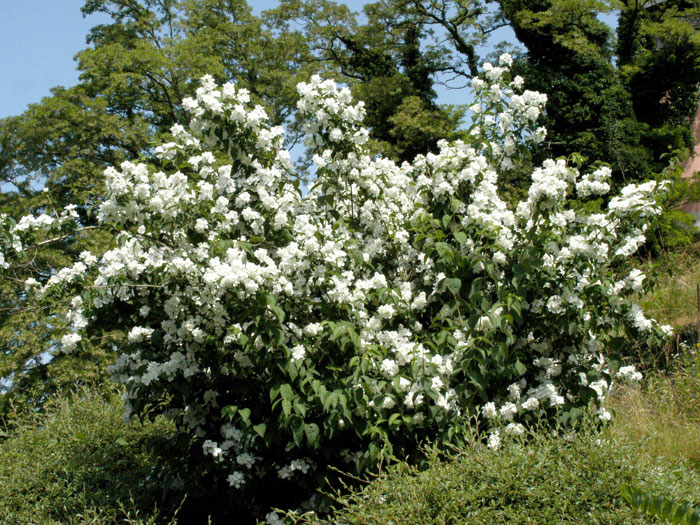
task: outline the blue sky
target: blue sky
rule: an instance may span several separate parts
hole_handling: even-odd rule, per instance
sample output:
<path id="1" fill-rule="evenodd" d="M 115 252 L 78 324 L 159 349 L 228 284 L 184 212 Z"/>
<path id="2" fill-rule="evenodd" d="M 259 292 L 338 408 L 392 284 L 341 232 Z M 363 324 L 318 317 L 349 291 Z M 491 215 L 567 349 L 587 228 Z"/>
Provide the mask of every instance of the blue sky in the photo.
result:
<path id="1" fill-rule="evenodd" d="M 42 97 L 50 95 L 49 88 L 58 85 L 70 86 L 76 84 L 78 76 L 73 59 L 75 53 L 86 47 L 85 38 L 89 29 L 98 22 L 98 17 L 83 18 L 79 8 L 83 5 L 83 0 L 0 0 L 0 117 L 22 113 L 29 103 L 39 102 Z"/>

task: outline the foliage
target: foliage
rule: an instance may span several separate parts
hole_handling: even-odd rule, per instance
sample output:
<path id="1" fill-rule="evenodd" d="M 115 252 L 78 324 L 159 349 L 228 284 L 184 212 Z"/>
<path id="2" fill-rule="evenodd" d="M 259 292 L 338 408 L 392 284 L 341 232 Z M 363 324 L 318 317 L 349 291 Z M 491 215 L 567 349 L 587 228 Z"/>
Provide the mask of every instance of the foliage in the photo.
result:
<path id="1" fill-rule="evenodd" d="M 87 388 L 81 388 L 66 398 L 52 398 L 42 415 L 26 415 L 0 443 L 0 522 L 9 524 L 57 523 L 165 523 L 168 505 L 160 484 L 158 455 L 168 434 L 175 430 L 165 418 L 158 418 L 152 423 L 122 422 L 123 404 L 118 393 L 102 394 Z M 161 508 L 160 516 L 154 509 L 156 502 Z"/>
<path id="2" fill-rule="evenodd" d="M 545 124 L 549 131 L 551 154 L 557 156 L 573 150 L 582 154 L 588 161 L 603 160 L 613 168 L 613 177 L 616 187 L 625 181 L 646 179 L 657 170 L 650 170 L 648 164 L 651 160 L 648 151 L 639 146 L 640 125 L 635 118 L 630 95 L 622 83 L 612 62 L 611 32 L 607 25 L 596 17 L 611 10 L 608 2 L 597 0 L 502 0 L 501 5 L 519 41 L 525 45 L 527 54 L 520 66 L 532 89 L 549 93 Z"/>
<path id="3" fill-rule="evenodd" d="M 316 0 L 284 0 L 277 9 L 255 16 L 244 0 L 85 0 L 83 14 L 101 13 L 111 17 L 110 23 L 97 24 L 88 34 L 88 47 L 77 55 L 81 83 L 73 88 L 55 88 L 51 95 L 19 116 L 0 120 L 0 212 L 19 217 L 28 212 L 38 214 L 76 203 L 82 226 L 96 226 L 96 219 L 87 212 L 98 204 L 104 189 L 103 169 L 133 158 L 156 162 L 153 146 L 167 139 L 170 127 L 188 117 L 180 101 L 206 72 L 220 83 L 231 80 L 248 91 L 253 102 L 264 105 L 272 125 L 285 125 L 288 146 L 299 143 L 303 127 L 295 107 L 296 82 L 318 72 L 346 81 L 356 97 L 365 101 L 369 153 L 411 162 L 416 153 L 437 153 L 439 140 L 460 138 L 464 106 L 442 107 L 435 99 L 435 87 L 441 83 L 460 88 L 477 73 L 489 35 L 510 23 L 528 50 L 527 60 L 518 61 L 534 87 L 551 92 L 545 116 L 550 127 L 550 150 L 534 160 L 579 149 L 589 160 L 602 157 L 613 167 L 613 184 L 625 177 L 638 180 L 662 169 L 657 157 L 669 147 L 682 148 L 689 146 L 686 119 L 696 100 L 689 90 L 697 79 L 697 34 L 689 32 L 686 19 L 693 2 L 669 1 L 651 11 L 625 2 L 621 38 L 618 54 L 622 70 L 613 67 L 610 33 L 595 17 L 609 8 L 607 2 L 560 0 L 544 1 L 384 0 L 365 5 L 362 13 L 354 13 L 336 2 Z M 38 246 L 31 264 L 16 267 L 0 284 L 0 344 L 9 350 L 0 356 L 0 419 L 12 418 L 8 407 L 38 409 L 45 398 L 84 379 L 101 381 L 111 347 L 124 333 L 96 345 L 87 368 L 77 360 L 45 360 L 55 335 L 52 317 L 28 306 L 22 284 L 29 277 L 45 283 L 58 268 L 75 261 L 86 246 L 109 249 L 109 239 L 91 229 L 80 236 Z M 532 165 L 524 159 L 498 179 L 508 203 L 524 198 Z M 675 211 L 664 214 L 659 229 L 664 245 L 686 242 L 690 236 L 676 225 L 689 217 Z M 663 51 L 655 48 L 659 36 L 666 38 Z M 668 92 L 665 105 L 654 102 Z"/>
<path id="4" fill-rule="evenodd" d="M 637 466 L 635 447 L 606 440 L 602 435 L 583 429 L 575 435 L 559 435 L 540 429 L 523 440 L 511 440 L 497 451 L 484 448 L 477 439 L 467 446 L 443 456 L 430 449 L 426 463 L 420 467 L 399 464 L 389 468 L 364 487 L 355 489 L 349 495 L 344 492 L 336 494 L 336 510 L 326 521 L 309 515 L 302 523 L 392 523 L 404 525 L 465 523 L 474 524 L 510 523 L 529 524 L 555 523 L 630 524 L 658 523 L 655 518 L 641 515 L 628 508 L 620 494 L 620 484 L 635 484 L 647 490 L 672 493 L 674 497 L 699 499 L 698 472 L 685 468 L 670 468 L 662 463 L 651 467 Z"/>
<path id="5" fill-rule="evenodd" d="M 633 486 L 625 485 L 621 487 L 621 493 L 626 502 L 633 508 L 650 515 L 655 516 L 661 519 L 665 522 L 680 525 L 696 525 L 700 524 L 700 509 L 693 507 L 689 502 L 680 503 L 673 500 L 662 495 L 653 497 L 641 491 Z"/>
<path id="6" fill-rule="evenodd" d="M 623 1 L 618 32 L 618 50 L 620 75 L 631 95 L 637 120 L 645 125 L 642 135 L 642 144 L 651 156 L 653 171 L 660 171 L 659 161 L 662 155 L 672 149 L 693 149 L 694 142 L 691 132 L 691 126 L 698 107 L 698 85 L 700 81 L 700 35 L 695 26 L 700 9 L 700 3 L 696 0 L 669 0 L 652 5 L 643 2 Z"/>
<path id="7" fill-rule="evenodd" d="M 103 101 L 90 99 L 82 87 L 70 89 L 54 88 L 52 97 L 46 98 L 42 104 L 31 106 L 23 115 L 6 119 L 0 123 L 2 178 L 6 188 L 14 188 L 0 194 L 0 211 L 18 216 L 28 213 L 52 213 L 70 203 L 76 205 L 75 212 L 86 229 L 79 238 L 68 236 L 63 241 L 36 246 L 25 264 L 16 266 L 0 280 L 0 342 L 5 351 L 0 355 L 0 376 L 3 380 L 3 391 L 0 397 L 0 419 L 7 423 L 22 411 L 35 409 L 52 393 L 85 382 L 93 382 L 105 377 L 105 345 L 98 345 L 90 359 L 84 360 L 58 358 L 49 365 L 47 361 L 56 322 L 44 309 L 26 304 L 25 280 L 31 278 L 44 282 L 50 277 L 52 270 L 72 263 L 80 252 L 89 247 L 97 252 L 106 240 L 94 231 L 95 218 L 88 216 L 88 207 L 96 205 L 95 196 L 104 192 L 103 177 L 97 176 L 108 164 L 121 162 L 139 150 L 117 149 L 116 144 L 127 144 L 143 139 L 145 130 L 138 125 L 128 126 L 114 115 L 106 114 Z M 47 192 L 37 191 L 44 184 Z"/>
<path id="8" fill-rule="evenodd" d="M 645 224 L 660 212 L 654 197 L 664 184 L 629 185 L 600 213 L 586 214 L 580 203 L 609 191 L 609 168 L 582 175 L 561 160 L 549 160 L 533 172 L 527 199 L 510 209 L 497 193 L 497 174 L 514 168 L 527 144 L 541 142 L 546 132 L 535 124 L 547 97 L 521 89 L 523 78 L 509 78 L 510 55 L 502 55 L 500 66 L 484 65 L 484 78 L 473 80 L 476 101 L 470 142 L 441 143 L 440 151 L 401 165 L 367 155 L 362 103 L 353 105 L 349 91 L 317 77 L 298 86 L 307 142 L 316 165 L 317 184 L 304 196 L 299 190 L 279 127 L 270 127 L 262 106 L 251 107 L 249 92 L 205 77 L 195 97 L 182 101 L 192 116 L 189 132 L 177 124 L 171 129 L 174 140 L 157 147 L 158 165 L 126 163 L 106 171 L 108 194 L 97 214 L 101 229 L 115 233 L 115 246 L 99 258 L 86 251 L 77 263 L 54 274 L 43 287 L 36 280 L 27 283 L 39 304 L 52 304 L 56 297 L 72 297 L 61 342 L 64 352 L 82 352 L 85 343 L 116 327 L 129 335 L 110 371 L 126 388 L 127 417 L 159 407 L 185 433 L 173 443 L 204 477 L 228 481 L 240 511 L 260 516 L 272 505 L 295 506 L 312 493 L 340 460 L 357 473 L 411 454 L 426 437 L 459 444 L 465 437 L 464 419 L 481 411 L 491 447 L 497 448 L 503 434 L 521 434 L 528 423 L 544 416 L 565 424 L 596 408 L 614 378 L 635 377 L 633 367 L 618 368 L 619 358 L 631 341 L 661 342 L 667 333 L 628 299 L 646 286 L 644 275 L 636 270 L 616 281 L 614 269 L 643 244 Z M 10 268 L 27 257 L 25 247 L 70 225 L 75 214 L 70 206 L 57 218 L 46 215 L 3 220 L 4 266 Z M 596 410 L 602 420 L 610 417 L 604 409 Z"/>

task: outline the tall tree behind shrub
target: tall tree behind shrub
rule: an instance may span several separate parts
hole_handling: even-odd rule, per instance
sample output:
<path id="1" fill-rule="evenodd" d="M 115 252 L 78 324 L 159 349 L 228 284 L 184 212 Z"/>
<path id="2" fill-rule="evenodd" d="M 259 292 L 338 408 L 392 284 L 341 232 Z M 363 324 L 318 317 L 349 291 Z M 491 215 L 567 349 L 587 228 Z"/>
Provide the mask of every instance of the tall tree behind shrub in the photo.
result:
<path id="1" fill-rule="evenodd" d="M 692 123 L 698 108 L 698 88 L 700 84 L 700 1 L 668 0 L 658 3 L 625 0 L 619 17 L 617 53 L 621 77 L 631 96 L 637 120 L 643 125 L 641 141 L 652 159 L 651 170 L 658 171 L 663 167 L 661 157 L 671 149 L 692 149 L 694 141 L 691 131 Z"/>
<path id="2" fill-rule="evenodd" d="M 595 0 L 502 0 L 501 5 L 519 40 L 528 50 L 521 65 L 531 88 L 549 92 L 546 117 L 551 155 L 558 156 L 572 150 L 578 151 L 590 160 L 597 159 L 607 162 L 614 168 L 614 180 L 619 182 L 628 179 L 638 180 L 649 176 L 650 154 L 639 143 L 641 128 L 635 117 L 630 95 L 621 82 L 613 62 L 612 33 L 608 26 L 597 18 L 599 14 L 611 11 L 606 2 Z"/>

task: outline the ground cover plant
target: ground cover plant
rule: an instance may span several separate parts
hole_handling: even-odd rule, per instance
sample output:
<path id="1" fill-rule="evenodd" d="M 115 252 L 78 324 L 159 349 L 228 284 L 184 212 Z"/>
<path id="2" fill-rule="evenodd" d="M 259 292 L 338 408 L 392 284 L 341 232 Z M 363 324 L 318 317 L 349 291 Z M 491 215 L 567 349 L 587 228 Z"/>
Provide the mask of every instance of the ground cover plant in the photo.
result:
<path id="1" fill-rule="evenodd" d="M 617 278 L 619 268 L 644 242 L 647 225 L 661 210 L 655 201 L 665 185 L 654 181 L 625 187 L 619 195 L 594 203 L 609 191 L 609 168 L 581 174 L 564 159 L 548 160 L 534 171 L 526 199 L 511 207 L 499 197 L 498 176 L 515 168 L 547 134 L 537 123 L 547 96 L 522 89 L 523 78 L 510 76 L 511 57 L 503 54 L 498 65 L 485 64 L 482 78 L 472 80 L 476 100 L 469 141 L 441 142 L 439 152 L 401 164 L 367 154 L 362 103 L 353 103 L 349 90 L 315 77 L 298 87 L 307 145 L 315 163 L 315 181 L 309 192 L 302 192 L 279 127 L 269 127 L 263 107 L 250 107 L 248 91 L 204 77 L 195 97 L 182 101 L 191 116 L 188 128 L 173 126 L 172 141 L 159 145 L 155 163 L 127 162 L 106 171 L 107 194 L 95 211 L 101 229 L 114 233 L 113 247 L 99 257 L 85 251 L 74 266 L 57 271 L 43 282 L 26 282 L 36 301 L 50 305 L 60 297 L 71 297 L 71 311 L 62 322 L 61 352 L 81 353 L 105 330 L 122 329 L 129 337 L 109 371 L 125 388 L 126 417 L 163 413 L 180 429 L 172 443 L 229 491 L 232 511 L 276 520 L 269 507 L 322 507 L 314 493 L 336 466 L 358 473 L 413 454 L 426 438 L 460 445 L 470 436 L 465 421 L 478 414 L 489 446 L 496 450 L 504 437 L 523 434 L 530 423 L 547 418 L 565 426 L 591 412 L 604 421 L 611 416 L 600 404 L 612 383 L 638 377 L 633 367 L 619 364 L 630 343 L 660 344 L 670 331 L 647 317 L 631 298 L 648 287 L 648 281 L 638 269 Z M 2 219 L 2 266 L 8 268 L 31 257 L 33 244 L 80 235 L 81 220 L 73 205 L 56 214 Z"/>

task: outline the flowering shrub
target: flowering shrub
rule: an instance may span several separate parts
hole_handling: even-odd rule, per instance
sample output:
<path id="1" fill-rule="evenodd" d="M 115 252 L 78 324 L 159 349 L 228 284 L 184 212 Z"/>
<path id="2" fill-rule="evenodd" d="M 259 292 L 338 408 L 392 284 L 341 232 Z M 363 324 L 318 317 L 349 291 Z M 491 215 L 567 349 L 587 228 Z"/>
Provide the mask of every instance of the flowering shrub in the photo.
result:
<path id="1" fill-rule="evenodd" d="M 523 149 L 544 140 L 545 130 L 535 125 L 547 97 L 522 89 L 522 78 L 509 76 L 510 57 L 504 54 L 499 66 L 485 65 L 483 79 L 474 79 L 474 118 L 469 142 L 440 143 L 440 151 L 401 165 L 366 154 L 362 103 L 353 104 L 349 90 L 315 77 L 299 87 L 299 110 L 306 123 L 306 143 L 316 164 L 315 185 L 304 195 L 283 145 L 283 129 L 268 126 L 264 109 L 250 106 L 248 93 L 228 83 L 221 87 L 205 76 L 195 97 L 183 101 L 192 118 L 188 130 L 178 124 L 172 128 L 173 141 L 157 147 L 158 166 L 128 162 L 105 171 L 108 193 L 98 210 L 100 226 L 115 231 L 116 246 L 98 258 L 86 252 L 72 268 L 59 271 L 44 284 L 30 283 L 39 299 L 65 293 L 74 295 L 62 350 L 77 351 L 93 327 L 105 322 L 129 334 L 110 373 L 126 387 L 127 418 L 156 404 L 182 427 L 242 501 L 255 502 L 260 493 L 309 495 L 331 464 L 359 471 L 395 457 L 406 457 L 426 437 L 459 443 L 467 418 L 478 414 L 491 433 L 487 443 L 497 448 L 503 432 L 519 435 L 534 417 L 572 418 L 603 398 L 615 376 L 634 377 L 634 369 L 618 368 L 620 352 L 635 339 L 662 339 L 667 330 L 646 317 L 629 298 L 647 285 L 646 276 L 635 270 L 617 279 L 615 269 L 643 243 L 646 221 L 661 212 L 654 199 L 662 184 L 629 185 L 599 213 L 584 213 L 580 203 L 608 192 L 609 168 L 582 175 L 563 160 L 549 160 L 534 171 L 527 199 L 511 207 L 499 197 L 497 175 L 514 167 Z M 66 229 L 66 218 L 24 219 L 15 224 L 3 219 L 4 266 L 22 255 L 22 246 L 54 228 Z"/>

